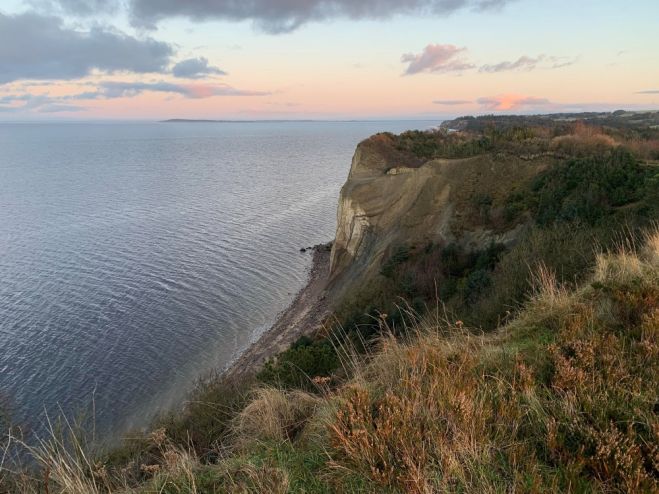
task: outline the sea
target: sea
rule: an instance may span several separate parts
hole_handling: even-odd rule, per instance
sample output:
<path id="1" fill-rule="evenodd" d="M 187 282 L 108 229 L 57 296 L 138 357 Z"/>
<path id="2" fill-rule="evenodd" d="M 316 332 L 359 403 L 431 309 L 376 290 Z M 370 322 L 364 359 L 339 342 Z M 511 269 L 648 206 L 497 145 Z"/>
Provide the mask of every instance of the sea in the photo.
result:
<path id="1" fill-rule="evenodd" d="M 433 128 L 438 121 L 290 122 L 216 122 L 8 123 L 0 124 L 0 403 L 3 413 L 28 436 L 41 437 L 58 417 L 88 417 L 99 438 L 146 426 L 155 414 L 181 405 L 197 379 L 223 368 L 273 323 L 306 281 L 312 255 L 299 249 L 334 239 L 338 193 L 347 176 L 356 144 L 375 132 Z"/>

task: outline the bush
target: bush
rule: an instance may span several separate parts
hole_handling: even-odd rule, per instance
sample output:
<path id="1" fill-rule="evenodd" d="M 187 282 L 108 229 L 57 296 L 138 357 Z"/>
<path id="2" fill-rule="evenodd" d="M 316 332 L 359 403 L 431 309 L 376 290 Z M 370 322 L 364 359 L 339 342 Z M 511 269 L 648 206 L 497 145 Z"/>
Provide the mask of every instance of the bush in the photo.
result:
<path id="1" fill-rule="evenodd" d="M 542 226 L 558 222 L 581 221 L 590 225 L 594 225 L 611 215 L 617 208 L 641 199 L 646 183 L 650 176 L 647 170 L 641 167 L 630 153 L 622 149 L 615 149 L 610 155 L 571 160 L 557 165 L 537 177 L 532 185 L 528 200 L 537 223 Z"/>
<path id="2" fill-rule="evenodd" d="M 330 426 L 333 466 L 358 472 L 378 488 L 400 492 L 655 492 L 659 486 L 656 457 L 659 440 L 656 401 L 659 371 L 659 270 L 656 254 L 642 258 L 638 253 L 601 256 L 597 287 L 570 292 L 557 286 L 553 277 L 545 271 L 543 283 L 518 320 L 496 335 L 479 337 L 463 335 L 446 338 L 428 329 L 407 345 L 390 341 L 355 382 L 343 390 L 341 403 Z M 615 274 L 625 270 L 631 273 L 622 279 Z M 626 270 L 633 258 L 634 270 Z"/>
<path id="3" fill-rule="evenodd" d="M 314 341 L 307 337 L 301 337 L 293 346 L 265 364 L 264 368 L 257 374 L 257 379 L 266 384 L 287 388 L 316 389 L 312 379 L 316 377 L 330 377 L 340 364 L 336 351 L 328 339 Z"/>

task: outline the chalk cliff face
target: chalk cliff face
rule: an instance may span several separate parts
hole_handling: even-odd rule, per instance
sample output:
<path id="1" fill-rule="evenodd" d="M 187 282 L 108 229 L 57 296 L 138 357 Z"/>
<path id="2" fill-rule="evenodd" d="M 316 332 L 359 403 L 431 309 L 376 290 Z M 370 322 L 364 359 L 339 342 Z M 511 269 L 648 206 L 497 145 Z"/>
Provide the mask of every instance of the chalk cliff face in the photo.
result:
<path id="1" fill-rule="evenodd" d="M 338 209 L 338 222 L 336 236 L 331 255 L 331 278 L 335 291 L 340 292 L 357 283 L 365 283 L 379 272 L 383 262 L 396 247 L 403 245 L 422 245 L 428 242 L 457 242 L 468 248 L 486 247 L 490 242 L 512 243 L 523 226 L 523 222 L 512 225 L 496 220 L 502 216 L 504 199 L 520 184 L 529 180 L 547 165 L 547 159 L 525 160 L 511 156 L 487 154 L 465 159 L 437 159 L 425 161 L 411 154 L 397 150 L 391 135 L 379 134 L 360 143 L 355 153 L 348 179 L 341 191 Z M 487 203 L 488 209 L 486 216 L 478 212 L 479 203 Z"/>

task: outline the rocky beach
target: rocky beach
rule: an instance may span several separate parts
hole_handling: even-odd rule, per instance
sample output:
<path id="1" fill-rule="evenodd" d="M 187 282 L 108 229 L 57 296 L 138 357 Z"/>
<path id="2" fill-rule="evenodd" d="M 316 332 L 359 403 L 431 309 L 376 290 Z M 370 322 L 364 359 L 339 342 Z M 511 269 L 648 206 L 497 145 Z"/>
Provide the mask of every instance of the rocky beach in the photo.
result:
<path id="1" fill-rule="evenodd" d="M 307 283 L 297 294 L 289 306 L 278 315 L 275 323 L 254 342 L 233 362 L 226 369 L 222 375 L 229 380 L 239 380 L 248 375 L 252 375 L 259 371 L 266 362 L 288 348 L 295 341 L 302 336 L 314 334 L 321 326 L 323 322 L 330 314 L 326 291 L 329 279 L 331 244 L 321 244 L 305 251 L 312 250 L 312 262 Z"/>

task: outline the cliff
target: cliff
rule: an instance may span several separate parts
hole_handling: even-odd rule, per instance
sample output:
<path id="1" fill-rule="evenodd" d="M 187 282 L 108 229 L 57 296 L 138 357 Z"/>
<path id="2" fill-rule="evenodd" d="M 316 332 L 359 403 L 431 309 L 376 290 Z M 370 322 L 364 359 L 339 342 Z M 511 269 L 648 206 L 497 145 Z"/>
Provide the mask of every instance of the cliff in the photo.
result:
<path id="1" fill-rule="evenodd" d="M 600 221 L 602 215 L 625 216 L 624 207 L 631 207 L 643 192 L 628 184 L 644 172 L 621 157 L 621 151 L 630 152 L 638 163 L 655 167 L 659 158 L 658 112 L 619 112 L 614 113 L 564 114 L 537 116 L 465 117 L 443 123 L 439 130 L 406 132 L 400 135 L 378 134 L 360 143 L 355 152 L 348 178 L 340 193 L 337 217 L 337 232 L 331 255 L 330 287 L 337 301 L 349 291 L 368 284 L 401 246 L 417 249 L 428 245 L 453 246 L 464 252 L 475 252 L 496 244 L 509 249 L 539 223 L 586 222 L 585 229 Z M 628 216 L 635 223 L 638 217 L 633 210 Z M 589 192 L 590 196 L 580 196 L 578 188 Z M 620 193 L 623 200 L 614 199 Z"/>
<path id="2" fill-rule="evenodd" d="M 528 160 L 509 155 L 486 154 L 462 159 L 420 159 L 412 154 L 396 150 L 393 136 L 380 133 L 358 144 L 347 181 L 340 192 L 337 219 L 337 232 L 331 256 L 330 274 L 333 286 L 340 291 L 357 281 L 365 283 L 378 272 L 383 262 L 399 244 L 425 245 L 429 243 L 457 243 L 468 249 L 481 249 L 493 242 L 508 245 L 514 242 L 526 221 L 507 223 L 502 218 L 505 198 L 551 164 L 552 157 L 543 156 Z M 480 208 L 485 201 L 489 209 L 486 219 L 480 213 Z"/>

